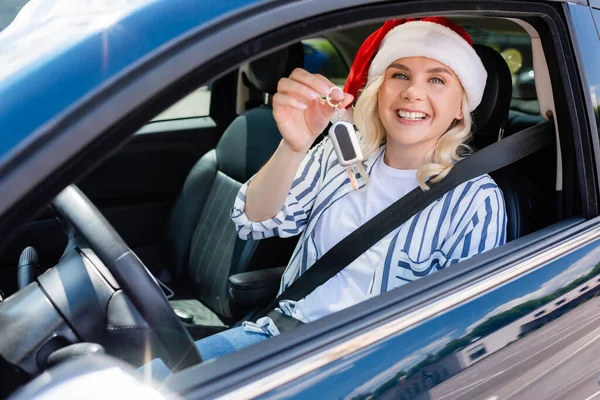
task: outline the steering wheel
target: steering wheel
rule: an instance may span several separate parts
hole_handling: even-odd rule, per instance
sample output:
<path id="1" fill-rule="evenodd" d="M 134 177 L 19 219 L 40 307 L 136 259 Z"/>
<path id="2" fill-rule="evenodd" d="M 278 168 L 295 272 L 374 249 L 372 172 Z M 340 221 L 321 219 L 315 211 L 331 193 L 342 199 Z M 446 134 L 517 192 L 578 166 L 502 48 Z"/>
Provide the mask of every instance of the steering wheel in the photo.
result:
<path id="1" fill-rule="evenodd" d="M 109 270 L 125 293 L 152 330 L 166 350 L 166 362 L 171 368 L 173 372 L 202 362 L 202 358 L 190 335 L 174 312 L 159 285 L 144 264 L 128 246 L 107 220 L 83 192 L 74 185 L 70 185 L 57 196 L 52 203 L 53 207 L 77 230 Z"/>

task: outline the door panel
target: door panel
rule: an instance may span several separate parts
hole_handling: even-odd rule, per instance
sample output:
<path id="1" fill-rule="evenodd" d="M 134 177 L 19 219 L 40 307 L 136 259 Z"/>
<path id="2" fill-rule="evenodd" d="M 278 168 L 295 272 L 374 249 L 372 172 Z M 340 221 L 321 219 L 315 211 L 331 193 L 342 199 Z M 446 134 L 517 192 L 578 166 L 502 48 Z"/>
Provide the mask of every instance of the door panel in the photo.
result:
<path id="1" fill-rule="evenodd" d="M 541 398 L 564 399 L 584 399 L 600 392 L 598 377 L 600 370 L 600 230 L 596 228 L 566 242 L 576 244 L 581 240 L 593 238 L 591 242 L 503 285 L 498 286 L 479 297 L 443 312 L 419 325 L 383 340 L 328 365 L 260 398 L 306 398 L 381 399 L 536 399 Z"/>

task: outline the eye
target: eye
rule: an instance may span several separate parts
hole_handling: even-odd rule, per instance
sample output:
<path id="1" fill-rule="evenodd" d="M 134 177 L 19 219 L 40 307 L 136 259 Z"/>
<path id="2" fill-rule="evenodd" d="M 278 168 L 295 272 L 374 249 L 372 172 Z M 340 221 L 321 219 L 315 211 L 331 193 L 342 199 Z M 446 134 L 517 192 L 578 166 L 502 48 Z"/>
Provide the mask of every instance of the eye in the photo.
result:
<path id="1" fill-rule="evenodd" d="M 430 83 L 431 82 L 435 84 L 443 84 L 445 83 L 442 78 L 436 77 L 434 77 L 430 79 Z"/>
<path id="2" fill-rule="evenodd" d="M 392 78 L 404 80 L 408 80 L 409 78 L 405 74 L 399 73 L 393 73 L 392 76 Z"/>

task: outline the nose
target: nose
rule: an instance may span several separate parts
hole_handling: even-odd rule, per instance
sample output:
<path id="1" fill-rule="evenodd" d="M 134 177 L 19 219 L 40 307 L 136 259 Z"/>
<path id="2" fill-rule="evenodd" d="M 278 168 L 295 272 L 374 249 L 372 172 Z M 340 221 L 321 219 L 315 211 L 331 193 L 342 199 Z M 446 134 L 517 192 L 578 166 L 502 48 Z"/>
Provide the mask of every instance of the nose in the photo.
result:
<path id="1" fill-rule="evenodd" d="M 424 92 L 420 85 L 414 81 L 411 82 L 411 83 L 406 89 L 403 94 L 403 96 L 407 101 L 412 102 L 419 101 L 423 100 L 424 96 Z"/>

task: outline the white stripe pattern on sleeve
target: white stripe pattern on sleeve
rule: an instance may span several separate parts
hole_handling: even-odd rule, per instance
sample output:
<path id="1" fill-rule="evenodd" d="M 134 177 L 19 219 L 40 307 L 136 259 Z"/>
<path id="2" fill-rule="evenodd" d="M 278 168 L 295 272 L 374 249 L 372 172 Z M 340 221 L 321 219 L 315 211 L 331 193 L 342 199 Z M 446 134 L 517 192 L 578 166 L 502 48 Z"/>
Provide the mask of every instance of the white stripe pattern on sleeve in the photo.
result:
<path id="1" fill-rule="evenodd" d="M 251 182 L 252 178 L 241 187 L 230 213 L 231 218 L 235 224 L 238 235 L 241 239 L 260 239 L 274 236 L 289 237 L 301 233 L 307 225 L 316 196 L 324 177 L 322 163 L 324 152 L 324 142 L 309 151 L 303 160 L 298 170 L 289 193 L 282 208 L 273 218 L 263 221 L 251 221 L 245 213 L 246 195 L 248 187 Z"/>

